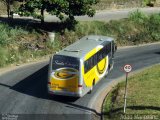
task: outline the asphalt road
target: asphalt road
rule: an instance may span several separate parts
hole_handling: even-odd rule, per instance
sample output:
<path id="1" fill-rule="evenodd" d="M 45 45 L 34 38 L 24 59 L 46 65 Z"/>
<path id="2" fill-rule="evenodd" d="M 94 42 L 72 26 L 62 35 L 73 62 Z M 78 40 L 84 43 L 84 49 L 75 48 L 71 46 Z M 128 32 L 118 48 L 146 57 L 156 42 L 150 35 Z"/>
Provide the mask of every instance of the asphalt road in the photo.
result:
<path id="1" fill-rule="evenodd" d="M 111 10 L 97 11 L 96 13 L 93 17 L 89 17 L 85 15 L 86 16 L 76 16 L 75 18 L 80 21 L 94 21 L 92 20 L 101 21 L 105 21 L 116 20 L 124 18 L 127 18 L 130 13 L 138 10 L 143 12 L 149 15 L 149 14 L 156 13 L 160 13 L 160 7 L 152 7 L 154 8 L 150 7 L 152 8 L 138 8 L 122 9 L 118 9 L 120 10 L 114 9 L 116 10 Z M 44 20 L 47 22 L 53 22 L 60 21 L 57 17 L 53 15 L 45 14 L 45 16 Z M 34 18 L 32 17 L 21 17 L 18 15 L 14 15 L 14 19 L 32 20 Z M 1 15 L 0 18 L 1 18 L 0 21 L 3 21 L 4 18 L 7 18 L 7 15 Z M 39 19 L 35 19 L 35 20 L 40 21 Z"/>
<path id="2" fill-rule="evenodd" d="M 85 16 L 79 16 L 75 17 L 77 20 L 82 21 L 94 21 L 92 20 L 101 21 L 105 21 L 116 20 L 124 18 L 127 18 L 128 16 L 131 12 L 139 10 L 140 11 L 145 13 L 149 15 L 153 13 L 160 13 L 160 7 L 152 7 L 154 8 L 150 7 L 152 8 L 132 8 L 128 9 L 112 10 L 107 10 L 96 12 L 95 16 L 91 17 Z M 45 21 L 49 22 L 58 21 L 60 20 L 55 16 L 47 15 L 45 15 L 45 16 Z"/>
<path id="3" fill-rule="evenodd" d="M 50 97 L 46 94 L 47 76 L 48 62 L 39 63 L 20 68 L 10 72 L 5 73 L 0 76 L 0 112 L 1 114 L 0 119 L 6 117 L 18 117 L 18 120 L 25 119 L 29 120 L 34 119 L 41 120 L 50 119 L 54 120 L 73 119 L 71 120 L 78 119 L 80 120 L 85 119 L 93 119 L 92 113 L 96 113 L 98 117 L 94 117 L 95 119 L 102 115 L 90 106 L 94 105 L 93 99 L 98 102 L 98 98 L 96 98 L 96 94 L 104 87 L 107 87 L 110 82 L 124 75 L 124 73 L 121 69 L 125 63 L 133 65 L 133 71 L 155 64 L 160 63 L 160 43 L 158 44 L 153 45 L 137 47 L 123 49 L 119 49 L 115 55 L 115 62 L 114 69 L 110 72 L 108 76 L 99 82 L 94 88 L 92 93 L 88 94 L 81 98 L 77 99 L 69 97 L 54 96 Z M 18 116 L 13 116 L 13 114 L 18 114 Z M 12 115 L 6 115 L 6 113 L 10 114 Z"/>

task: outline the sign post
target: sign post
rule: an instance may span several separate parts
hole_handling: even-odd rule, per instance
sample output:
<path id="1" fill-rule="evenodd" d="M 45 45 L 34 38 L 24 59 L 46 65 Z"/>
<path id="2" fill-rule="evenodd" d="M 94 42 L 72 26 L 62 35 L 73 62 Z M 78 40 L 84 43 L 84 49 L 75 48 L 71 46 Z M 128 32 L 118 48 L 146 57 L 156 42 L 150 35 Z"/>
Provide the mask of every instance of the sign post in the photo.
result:
<path id="1" fill-rule="evenodd" d="M 128 77 L 128 73 L 131 72 L 132 68 L 132 66 L 128 64 L 126 64 L 123 69 L 124 69 L 124 70 L 126 73 L 126 81 L 125 88 L 124 101 L 124 115 L 126 113 L 126 109 L 127 95 L 127 85 Z"/>

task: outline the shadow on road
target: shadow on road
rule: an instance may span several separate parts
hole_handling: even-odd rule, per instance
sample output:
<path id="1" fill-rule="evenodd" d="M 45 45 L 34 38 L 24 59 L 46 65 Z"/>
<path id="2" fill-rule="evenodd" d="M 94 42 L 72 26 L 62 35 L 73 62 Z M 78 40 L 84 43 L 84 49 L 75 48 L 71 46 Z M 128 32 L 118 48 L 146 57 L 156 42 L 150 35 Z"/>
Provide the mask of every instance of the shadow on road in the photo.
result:
<path id="1" fill-rule="evenodd" d="M 47 99 L 53 100 L 61 102 L 70 102 L 70 101 L 74 102 L 76 99 L 76 98 L 61 96 L 48 96 L 47 88 L 48 70 L 48 65 L 47 65 L 26 78 L 22 80 L 18 83 L 11 87 L 9 88 L 19 92 L 29 95 L 33 96 L 38 98 Z"/>
<path id="2" fill-rule="evenodd" d="M 24 94 L 32 96 L 39 98 L 44 99 L 55 101 L 65 104 L 67 105 L 65 107 L 73 109 L 78 109 L 84 111 L 84 112 L 87 111 L 87 112 L 97 114 L 95 115 L 100 116 L 102 115 L 95 110 L 88 107 L 81 105 L 76 104 L 78 103 L 77 100 L 83 99 L 81 98 L 76 98 L 72 97 L 58 96 L 48 96 L 47 91 L 47 85 L 48 65 L 46 65 L 46 66 L 33 73 L 33 74 L 24 79 L 23 79 L 19 82 L 13 86 L 6 85 L 4 84 L 0 84 L 1 85 L 5 87 L 9 87 L 11 89 Z"/>
<path id="3" fill-rule="evenodd" d="M 160 52 L 155 52 L 155 54 L 159 54 L 160 56 Z"/>
<path id="4" fill-rule="evenodd" d="M 29 18 L 31 19 L 27 18 L 19 18 L 9 19 L 6 17 L 0 17 L 0 23 L 5 23 L 9 25 L 9 26 L 13 28 L 17 27 L 17 26 L 27 30 L 30 31 L 32 31 L 34 28 L 37 32 L 41 32 L 40 30 L 46 31 L 49 32 L 55 31 L 59 32 L 63 30 L 65 26 L 64 25 L 63 23 L 57 22 L 46 22 L 43 24 L 40 23 L 40 21 L 33 19 Z"/>

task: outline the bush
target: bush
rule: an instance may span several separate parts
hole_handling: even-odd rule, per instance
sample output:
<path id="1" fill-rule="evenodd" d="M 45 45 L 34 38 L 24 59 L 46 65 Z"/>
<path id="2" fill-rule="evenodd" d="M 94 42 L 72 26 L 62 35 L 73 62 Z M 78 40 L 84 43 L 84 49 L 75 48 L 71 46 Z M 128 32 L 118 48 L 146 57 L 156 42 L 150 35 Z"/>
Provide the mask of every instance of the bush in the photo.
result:
<path id="1" fill-rule="evenodd" d="M 130 13 L 129 17 L 129 21 L 130 20 L 138 24 L 142 24 L 146 22 L 149 18 L 147 15 L 142 12 L 138 10 L 137 11 Z"/>
<path id="2" fill-rule="evenodd" d="M 137 11 L 132 13 L 131 12 L 129 19 L 130 21 L 134 22 L 133 25 L 134 23 L 134 28 L 136 28 L 138 33 L 138 34 L 135 35 L 133 40 L 135 44 L 136 43 L 139 41 L 139 43 L 147 42 L 151 42 L 160 40 L 160 14 L 153 14 L 150 16 L 148 16 L 143 13 L 139 11 Z"/>
<path id="3" fill-rule="evenodd" d="M 10 44 L 14 44 L 13 43 L 18 41 L 18 39 L 19 41 L 18 36 L 21 36 L 29 34 L 29 32 L 27 30 L 20 28 L 17 27 L 13 28 L 6 24 L 2 23 L 0 23 L 0 37 L 1 35 L 0 40 L 0 46 L 5 46 Z"/>
<path id="4" fill-rule="evenodd" d="M 152 40 L 156 41 L 160 40 L 160 14 L 153 14 L 155 15 L 151 15 L 148 23 L 148 31 L 152 38 Z"/>
<path id="5" fill-rule="evenodd" d="M 2 67 L 9 64 L 21 62 L 25 62 L 29 59 L 35 59 L 32 57 L 37 57 L 41 56 L 51 53 L 51 48 L 48 44 L 47 42 L 47 38 L 45 35 L 45 33 L 41 33 L 41 34 L 37 32 L 32 28 L 32 29 L 27 30 L 27 28 L 23 28 L 18 26 L 13 26 L 8 24 L 2 23 L 0 23 L 0 61 L 0 67 Z M 39 49 L 44 49 L 46 50 L 41 50 Z"/>
<path id="6" fill-rule="evenodd" d="M 143 0 L 143 6 L 148 6 L 153 7 L 156 1 L 157 0 Z"/>

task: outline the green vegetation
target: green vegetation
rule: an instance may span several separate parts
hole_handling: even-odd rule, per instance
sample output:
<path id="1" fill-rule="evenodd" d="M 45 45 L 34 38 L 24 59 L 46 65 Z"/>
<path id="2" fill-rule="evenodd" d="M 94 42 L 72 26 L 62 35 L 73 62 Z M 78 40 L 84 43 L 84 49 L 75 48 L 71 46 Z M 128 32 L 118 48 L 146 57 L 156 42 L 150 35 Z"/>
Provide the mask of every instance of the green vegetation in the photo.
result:
<path id="1" fill-rule="evenodd" d="M 44 11 L 46 11 L 50 14 L 52 15 L 56 15 L 59 19 L 63 21 L 67 21 L 74 25 L 76 22 L 75 18 L 73 17 L 76 16 L 84 15 L 93 16 L 95 14 L 95 10 L 92 7 L 92 5 L 97 3 L 99 1 L 95 0 L 31 0 L 33 1 L 28 1 L 23 5 L 21 5 L 18 11 L 18 14 L 24 16 L 31 16 L 42 19 L 41 20 L 41 22 L 44 22 Z"/>
<path id="2" fill-rule="evenodd" d="M 160 87 L 160 65 L 156 65 L 134 76 L 129 78 L 128 83 L 127 91 L 128 91 L 127 105 L 126 114 L 129 115 L 129 114 L 134 115 L 132 114 L 138 115 L 142 114 L 151 115 L 160 115 L 160 110 L 159 112 L 160 106 L 160 93 L 159 95 Z M 120 119 L 123 115 L 124 95 L 125 86 L 125 82 L 121 82 L 110 92 L 105 101 L 104 110 L 104 117 L 107 119 Z"/>
<path id="3" fill-rule="evenodd" d="M 28 30 L 24 28 L 18 27 L 11 27 L 8 25 L 4 23 L 0 23 L 0 59 L 0 67 L 2 67 L 9 64 L 16 63 L 23 63 L 32 60 L 36 57 L 41 56 L 43 56 L 50 53 L 50 48 L 48 44 L 47 37 L 45 34 L 46 33 L 42 33 L 36 32 L 33 28 L 32 30 Z"/>
<path id="4" fill-rule="evenodd" d="M 141 11 L 137 11 L 135 12 L 130 14 L 129 19 L 123 19 L 118 21 L 102 22 L 98 21 L 88 22 L 81 22 L 76 26 L 75 31 L 67 31 L 66 29 L 63 35 L 65 39 L 66 37 L 66 41 L 70 41 L 74 42 L 75 38 L 77 38 L 81 37 L 85 35 L 91 34 L 104 35 L 113 37 L 117 40 L 117 44 L 120 46 L 128 45 L 132 45 L 146 43 L 159 41 L 160 39 L 160 14 L 155 14 L 150 16 L 144 15 L 146 14 L 139 12 Z M 69 38 L 67 37 L 70 36 Z"/>
<path id="5" fill-rule="evenodd" d="M 15 63 L 22 63 L 28 61 L 47 55 L 52 54 L 67 46 L 71 44 L 80 38 L 86 35 L 92 34 L 110 36 L 115 38 L 118 46 L 133 45 L 145 43 L 155 42 L 160 40 L 160 14 L 156 14 L 148 16 L 138 11 L 130 14 L 129 19 L 124 19 L 117 21 L 104 22 L 100 21 L 96 21 L 80 22 L 75 26 L 75 30 L 68 30 L 68 24 L 64 23 L 55 23 L 42 26 L 38 23 L 33 25 L 28 24 L 20 25 L 12 25 L 5 23 L 0 23 L 0 59 L 1 57 L 0 63 L 0 67 L 10 64 Z M 55 31 L 55 38 L 54 42 L 49 41 L 48 33 L 43 31 L 48 28 L 51 31 Z"/>

